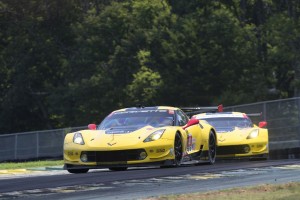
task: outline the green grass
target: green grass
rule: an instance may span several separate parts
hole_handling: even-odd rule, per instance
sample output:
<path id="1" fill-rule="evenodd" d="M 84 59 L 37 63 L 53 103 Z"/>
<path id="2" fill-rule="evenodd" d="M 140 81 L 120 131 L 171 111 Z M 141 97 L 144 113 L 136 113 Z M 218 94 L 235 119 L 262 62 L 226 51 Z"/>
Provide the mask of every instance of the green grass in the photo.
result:
<path id="1" fill-rule="evenodd" d="M 56 161 L 50 160 L 52 161 L 41 161 L 23 162 L 14 162 L 0 163 L 0 170 L 20 169 L 28 168 L 41 167 L 55 166 L 59 165 L 63 165 L 63 160 L 54 160 Z"/>
<path id="2" fill-rule="evenodd" d="M 213 200 L 259 200 L 299 200 L 300 194 L 300 182 L 294 182 L 290 183 L 274 185 L 266 184 L 258 186 L 252 187 L 236 188 L 232 189 L 209 192 L 196 193 L 177 195 L 169 195 L 157 197 L 148 198 L 148 200 L 187 200 L 185 199 L 194 200 L 198 199 Z"/>

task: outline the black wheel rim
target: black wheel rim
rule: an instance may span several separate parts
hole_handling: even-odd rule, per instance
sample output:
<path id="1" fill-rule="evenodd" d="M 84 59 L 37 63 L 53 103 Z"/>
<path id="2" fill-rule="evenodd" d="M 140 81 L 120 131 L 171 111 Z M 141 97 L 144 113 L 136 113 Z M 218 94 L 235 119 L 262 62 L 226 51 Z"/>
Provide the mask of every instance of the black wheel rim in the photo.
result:
<path id="1" fill-rule="evenodd" d="M 175 164 L 178 165 L 180 164 L 182 156 L 182 145 L 181 140 L 179 135 L 176 135 L 175 140 L 175 146 L 174 144 L 175 148 L 174 146 L 175 150 Z"/>
<path id="2" fill-rule="evenodd" d="M 213 133 L 210 134 L 209 143 L 209 158 L 211 163 L 213 163 L 215 161 L 216 153 L 216 144 L 215 137 Z"/>

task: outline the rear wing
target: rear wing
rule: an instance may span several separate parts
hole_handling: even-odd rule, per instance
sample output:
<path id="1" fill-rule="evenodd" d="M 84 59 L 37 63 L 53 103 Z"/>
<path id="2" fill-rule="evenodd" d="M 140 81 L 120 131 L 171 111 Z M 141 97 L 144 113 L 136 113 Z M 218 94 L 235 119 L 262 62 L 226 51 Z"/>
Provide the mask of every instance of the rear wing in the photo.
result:
<path id="1" fill-rule="evenodd" d="M 246 113 L 246 115 L 248 118 L 252 118 L 251 119 L 254 123 L 258 123 L 259 121 L 257 120 L 264 120 L 263 117 L 263 113 L 262 112 L 260 113 Z"/>
<path id="2" fill-rule="evenodd" d="M 262 112 L 260 113 L 247 113 L 245 114 L 249 117 L 261 117 L 262 116 Z"/>
<path id="3" fill-rule="evenodd" d="M 267 123 L 264 118 L 263 121 L 256 121 L 258 120 L 257 118 L 254 120 L 252 119 L 254 118 L 251 119 L 255 125 L 256 123 L 258 127 L 262 128 L 266 127 L 268 123 Z M 251 113 L 245 114 L 249 117 L 259 117 L 262 118 L 263 117 L 262 112 L 260 113 Z"/>
<path id="4" fill-rule="evenodd" d="M 181 111 L 182 110 L 189 116 L 206 112 L 223 112 L 223 105 L 221 104 L 217 106 L 201 107 L 181 107 Z"/>

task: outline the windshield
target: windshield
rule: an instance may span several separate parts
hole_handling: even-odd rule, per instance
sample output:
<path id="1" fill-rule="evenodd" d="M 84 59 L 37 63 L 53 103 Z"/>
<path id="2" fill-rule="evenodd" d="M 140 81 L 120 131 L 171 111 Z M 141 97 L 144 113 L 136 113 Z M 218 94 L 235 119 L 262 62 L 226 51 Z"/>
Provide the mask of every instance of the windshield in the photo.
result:
<path id="1" fill-rule="evenodd" d="M 174 123 L 174 112 L 169 112 L 169 110 L 142 110 L 140 111 L 124 111 L 112 113 L 112 114 L 105 118 L 98 128 L 99 130 L 103 130 L 115 128 L 121 129 L 126 128 L 131 128 L 136 129 L 149 125 L 155 127 L 172 126 Z"/>
<path id="2" fill-rule="evenodd" d="M 253 123 L 252 122 L 249 118 L 244 118 L 226 117 L 223 117 L 219 118 L 206 118 L 202 120 L 205 120 L 213 126 L 214 126 L 217 132 L 226 132 L 233 131 L 236 127 L 239 128 L 248 128 L 253 127 Z"/>

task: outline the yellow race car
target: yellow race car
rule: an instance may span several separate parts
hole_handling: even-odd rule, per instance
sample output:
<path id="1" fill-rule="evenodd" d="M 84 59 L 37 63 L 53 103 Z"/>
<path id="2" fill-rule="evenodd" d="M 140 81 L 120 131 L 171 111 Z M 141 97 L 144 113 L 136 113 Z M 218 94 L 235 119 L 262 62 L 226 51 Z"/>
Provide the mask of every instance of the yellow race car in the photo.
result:
<path id="1" fill-rule="evenodd" d="M 92 124 L 88 125 L 89 129 L 66 134 L 64 142 L 64 168 L 71 173 L 86 173 L 89 169 L 98 168 L 106 168 L 117 171 L 125 170 L 131 166 L 150 166 L 154 165 L 165 166 L 178 166 L 184 163 L 197 163 L 201 161 L 208 162 L 211 164 L 215 163 L 217 142 L 217 137 L 215 129 L 210 125 L 206 123 L 202 123 L 197 119 L 190 119 L 181 109 L 173 107 L 160 106 L 158 107 L 137 107 L 121 109 L 113 112 L 104 119 L 99 126 Z"/>
<path id="2" fill-rule="evenodd" d="M 191 118 L 199 119 L 202 125 L 201 121 L 205 121 L 212 125 L 216 129 L 218 137 L 217 157 L 241 157 L 258 158 L 267 159 L 269 151 L 268 146 L 268 129 L 263 128 L 267 126 L 267 122 L 263 121 L 259 122 L 258 126 L 252 123 L 251 119 L 249 118 L 247 114 L 239 112 L 218 112 L 214 113 L 203 113 L 195 115 Z"/>

